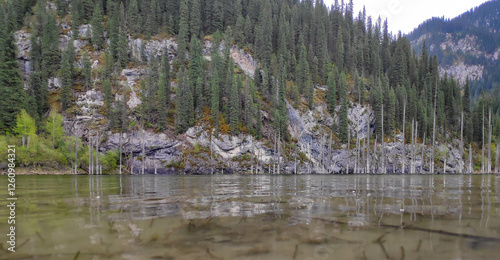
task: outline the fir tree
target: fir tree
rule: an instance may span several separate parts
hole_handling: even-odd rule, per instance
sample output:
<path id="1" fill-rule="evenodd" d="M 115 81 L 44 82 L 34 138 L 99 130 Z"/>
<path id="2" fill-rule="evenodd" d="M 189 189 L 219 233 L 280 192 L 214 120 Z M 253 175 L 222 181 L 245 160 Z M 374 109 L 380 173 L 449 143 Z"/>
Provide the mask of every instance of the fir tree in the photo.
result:
<path id="1" fill-rule="evenodd" d="M 4 133 L 12 131 L 16 124 L 15 120 L 17 115 L 21 109 L 25 95 L 21 78 L 18 70 L 18 66 L 16 56 L 16 48 L 14 44 L 14 38 L 12 32 L 5 32 L 3 28 L 0 33 L 0 81 L 0 133 Z"/>
<path id="2" fill-rule="evenodd" d="M 328 90 L 327 88 L 326 98 L 329 112 L 332 116 L 335 112 L 336 102 L 336 86 L 334 73 L 335 72 L 331 71 L 328 74 L 327 84 Z"/>
<path id="3" fill-rule="evenodd" d="M 92 28 L 92 43 L 99 49 L 103 48 L 104 38 L 104 29 L 102 25 L 103 16 L 102 11 L 102 6 L 99 4 L 97 4 L 96 9 L 95 7 L 91 22 Z"/>
<path id="4" fill-rule="evenodd" d="M 83 51 L 82 58 L 82 72 L 84 80 L 84 85 L 86 89 L 90 87 L 91 79 L 91 63 L 89 55 L 87 51 Z"/>
<path id="5" fill-rule="evenodd" d="M 130 0 L 130 1 L 127 7 L 127 21 L 128 29 L 129 27 L 131 33 L 134 34 L 138 33 L 140 29 L 140 22 L 137 0 Z"/>
<path id="6" fill-rule="evenodd" d="M 340 76 L 339 85 L 339 104 L 340 102 L 339 119 L 338 134 L 340 139 L 344 142 L 346 142 L 348 138 L 348 119 L 347 115 L 348 111 L 348 107 L 347 86 L 347 79 L 346 75 L 342 72 Z"/>
<path id="7" fill-rule="evenodd" d="M 237 80 L 233 82 L 231 89 L 229 101 L 229 120 L 232 134 L 237 134 L 238 132 L 239 116 L 239 91 L 238 87 L 242 84 L 241 82 L 241 78 L 238 74 Z"/>
<path id="8" fill-rule="evenodd" d="M 186 73 L 186 69 L 182 66 L 177 76 L 178 82 L 178 94 L 176 102 L 176 110 L 175 127 L 177 133 L 182 133 L 186 131 L 190 127 L 194 124 L 193 98 L 192 92 L 187 79 Z"/>

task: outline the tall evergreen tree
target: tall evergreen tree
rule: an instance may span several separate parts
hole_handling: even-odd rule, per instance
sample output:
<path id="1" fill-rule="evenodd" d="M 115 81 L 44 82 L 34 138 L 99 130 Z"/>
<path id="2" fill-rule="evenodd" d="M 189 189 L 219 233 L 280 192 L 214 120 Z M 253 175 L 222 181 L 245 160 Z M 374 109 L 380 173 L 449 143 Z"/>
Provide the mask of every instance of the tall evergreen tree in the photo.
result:
<path id="1" fill-rule="evenodd" d="M 104 38 L 104 29 L 102 25 L 103 16 L 102 12 L 103 12 L 101 4 L 97 4 L 96 9 L 95 7 L 91 22 L 92 28 L 92 43 L 99 49 L 103 48 Z"/>
<path id="2" fill-rule="evenodd" d="M 188 0 L 181 0 L 180 5 L 180 14 L 179 29 L 179 33 L 177 37 L 178 45 L 177 57 L 178 63 L 183 63 L 185 59 L 186 50 L 188 41 L 189 31 L 189 11 Z"/>
<path id="3" fill-rule="evenodd" d="M 335 72 L 331 71 L 328 73 L 327 86 L 328 90 L 327 88 L 326 98 L 329 112 L 332 116 L 335 112 L 336 102 L 336 86 L 334 73 Z"/>
<path id="4" fill-rule="evenodd" d="M 346 75 L 342 72 L 340 76 L 339 83 L 339 98 L 340 108 L 338 117 L 339 119 L 338 134 L 341 140 L 345 142 L 348 138 L 348 117 L 347 115 L 348 111 L 348 107 L 347 84 L 347 79 Z"/>
<path id="5" fill-rule="evenodd" d="M 16 124 L 16 117 L 21 109 L 25 95 L 21 78 L 18 69 L 14 39 L 12 32 L 6 31 L 6 27 L 0 30 L 0 47 L 1 51 L 0 60 L 0 133 L 12 132 Z"/>
<path id="6" fill-rule="evenodd" d="M 177 133 L 182 133 L 186 131 L 190 127 L 194 124 L 193 98 L 192 91 L 187 79 L 186 69 L 182 66 L 177 76 L 178 82 L 178 94 L 176 102 L 176 110 L 175 127 Z"/>
<path id="7" fill-rule="evenodd" d="M 160 76 L 158 84 L 158 101 L 157 105 L 158 117 L 158 127 L 160 131 L 164 131 L 168 122 L 168 114 L 170 106 L 170 94 L 171 96 L 170 87 L 170 64 L 169 60 L 168 51 L 165 51 L 161 62 L 162 63 Z"/>

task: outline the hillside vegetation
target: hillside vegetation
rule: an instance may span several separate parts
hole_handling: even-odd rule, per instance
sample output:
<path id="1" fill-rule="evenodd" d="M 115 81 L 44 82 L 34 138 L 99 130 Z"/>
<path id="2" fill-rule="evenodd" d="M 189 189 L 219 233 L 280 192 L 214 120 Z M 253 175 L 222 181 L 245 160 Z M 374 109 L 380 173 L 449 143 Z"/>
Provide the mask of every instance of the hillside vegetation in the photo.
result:
<path id="1" fill-rule="evenodd" d="M 338 3 L 327 7 L 322 1 L 240 0 L 55 0 L 2 1 L 1 19 L 4 25 L 0 33 L 0 123 L 1 143 L 17 143 L 20 147 L 19 163 L 24 166 L 71 167 L 81 172 L 116 172 L 126 160 L 131 162 L 126 168 L 130 171 L 144 166 L 157 150 L 154 140 L 147 144 L 145 132 L 176 142 L 161 142 L 161 149 L 182 149 L 168 153 L 179 160 L 164 161 L 163 167 L 180 169 L 202 157 L 222 169 L 238 163 L 250 162 L 246 168 L 254 169 L 254 161 L 261 161 L 258 168 L 280 173 L 280 165 L 292 162 L 334 164 L 333 149 L 346 150 L 356 156 L 356 164 L 342 166 L 344 172 L 354 172 L 361 153 L 368 172 L 371 148 L 378 159 L 385 158 L 384 143 L 398 139 L 405 143 L 422 144 L 422 169 L 434 172 L 434 163 L 446 166 L 447 146 L 435 156 L 435 144 L 442 143 L 460 147 L 452 140 L 463 140 L 462 160 L 469 149 L 474 149 L 474 165 L 478 167 L 477 150 L 486 150 L 494 157 L 496 136 L 500 134 L 500 120 L 495 115 L 487 121 L 492 101 L 475 110 L 470 105 L 470 88 L 447 76 L 439 77 L 439 57 L 430 55 L 425 44 L 418 55 L 405 36 L 390 34 L 387 22 L 368 17 L 362 12 L 354 15 L 352 0 L 344 6 Z M 241 146 L 248 140 L 269 155 L 267 160 L 244 153 L 227 161 L 222 160 L 225 149 L 212 151 L 212 139 L 244 136 Z M 291 115 L 298 111 L 300 118 L 312 114 L 318 125 L 313 131 L 322 131 L 322 141 L 311 133 L 311 140 L 303 140 L 302 134 L 294 133 Z M 350 128 L 358 129 L 359 123 L 350 120 L 353 109 L 358 106 L 370 108 L 373 112 L 364 136 Z M 208 133 L 209 145 L 199 147 L 200 136 Z M 386 162 L 381 163 L 377 171 L 386 172 Z M 426 145 L 432 156 L 423 160 Z M 308 155 L 303 151 L 305 142 L 310 142 Z M 119 133 L 119 145 L 113 143 L 115 133 Z M 128 148 L 121 143 L 126 133 Z M 314 114 L 322 107 L 327 107 L 324 112 Z M 432 166 L 423 166 L 427 159 Z"/>

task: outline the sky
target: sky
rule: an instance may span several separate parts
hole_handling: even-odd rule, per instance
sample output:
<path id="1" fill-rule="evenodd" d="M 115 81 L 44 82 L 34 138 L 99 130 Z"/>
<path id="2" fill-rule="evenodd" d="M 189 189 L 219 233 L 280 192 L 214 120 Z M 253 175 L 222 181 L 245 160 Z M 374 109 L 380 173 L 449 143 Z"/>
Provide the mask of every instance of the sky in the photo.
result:
<path id="1" fill-rule="evenodd" d="M 388 19 L 389 30 L 396 34 L 399 30 L 404 34 L 410 33 L 415 28 L 427 19 L 434 17 L 438 17 L 453 18 L 483 3 L 489 1 L 483 0 L 353 0 L 354 7 L 355 11 L 354 16 L 356 17 L 361 10 L 366 7 L 367 16 L 371 16 L 375 22 L 380 14 L 382 20 Z M 329 6 L 334 3 L 334 0 L 324 0 L 325 4 Z M 344 0 L 346 4 L 350 0 Z"/>

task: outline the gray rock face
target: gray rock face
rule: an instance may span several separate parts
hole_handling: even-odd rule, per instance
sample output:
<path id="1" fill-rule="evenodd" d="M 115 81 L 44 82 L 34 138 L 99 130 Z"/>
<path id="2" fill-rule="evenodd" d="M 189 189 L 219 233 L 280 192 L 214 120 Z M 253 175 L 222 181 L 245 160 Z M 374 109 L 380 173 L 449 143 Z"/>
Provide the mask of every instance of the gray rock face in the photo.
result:
<path id="1" fill-rule="evenodd" d="M 53 91 L 58 89 L 61 88 L 62 84 L 62 81 L 60 77 L 53 77 L 48 79 L 48 87 L 50 91 Z"/>
<path id="2" fill-rule="evenodd" d="M 14 33 L 15 43 L 17 47 L 17 57 L 19 65 L 20 70 L 26 80 L 27 75 L 31 74 L 31 58 L 29 54 L 30 54 L 31 50 L 31 42 L 30 40 L 31 34 L 23 30 L 19 30 Z"/>
<path id="3" fill-rule="evenodd" d="M 172 172 L 172 170 L 167 169 L 168 164 L 180 160 L 182 153 L 182 149 L 179 148 L 181 142 L 177 140 L 169 138 L 164 134 L 160 134 L 143 131 L 134 131 L 127 134 L 123 134 L 121 138 L 122 150 L 123 153 L 132 155 L 131 163 L 133 167 L 134 174 L 141 174 L 143 163 L 146 174 L 166 174 Z M 101 148 L 101 152 L 113 150 L 119 150 L 120 144 L 120 133 L 110 134 Z M 142 148 L 144 144 L 145 150 L 145 158 L 142 158 Z"/>
<path id="4" fill-rule="evenodd" d="M 80 25 L 78 29 L 79 37 L 86 38 L 90 38 L 92 35 L 92 25 L 88 24 L 82 24 L 84 25 Z"/>

